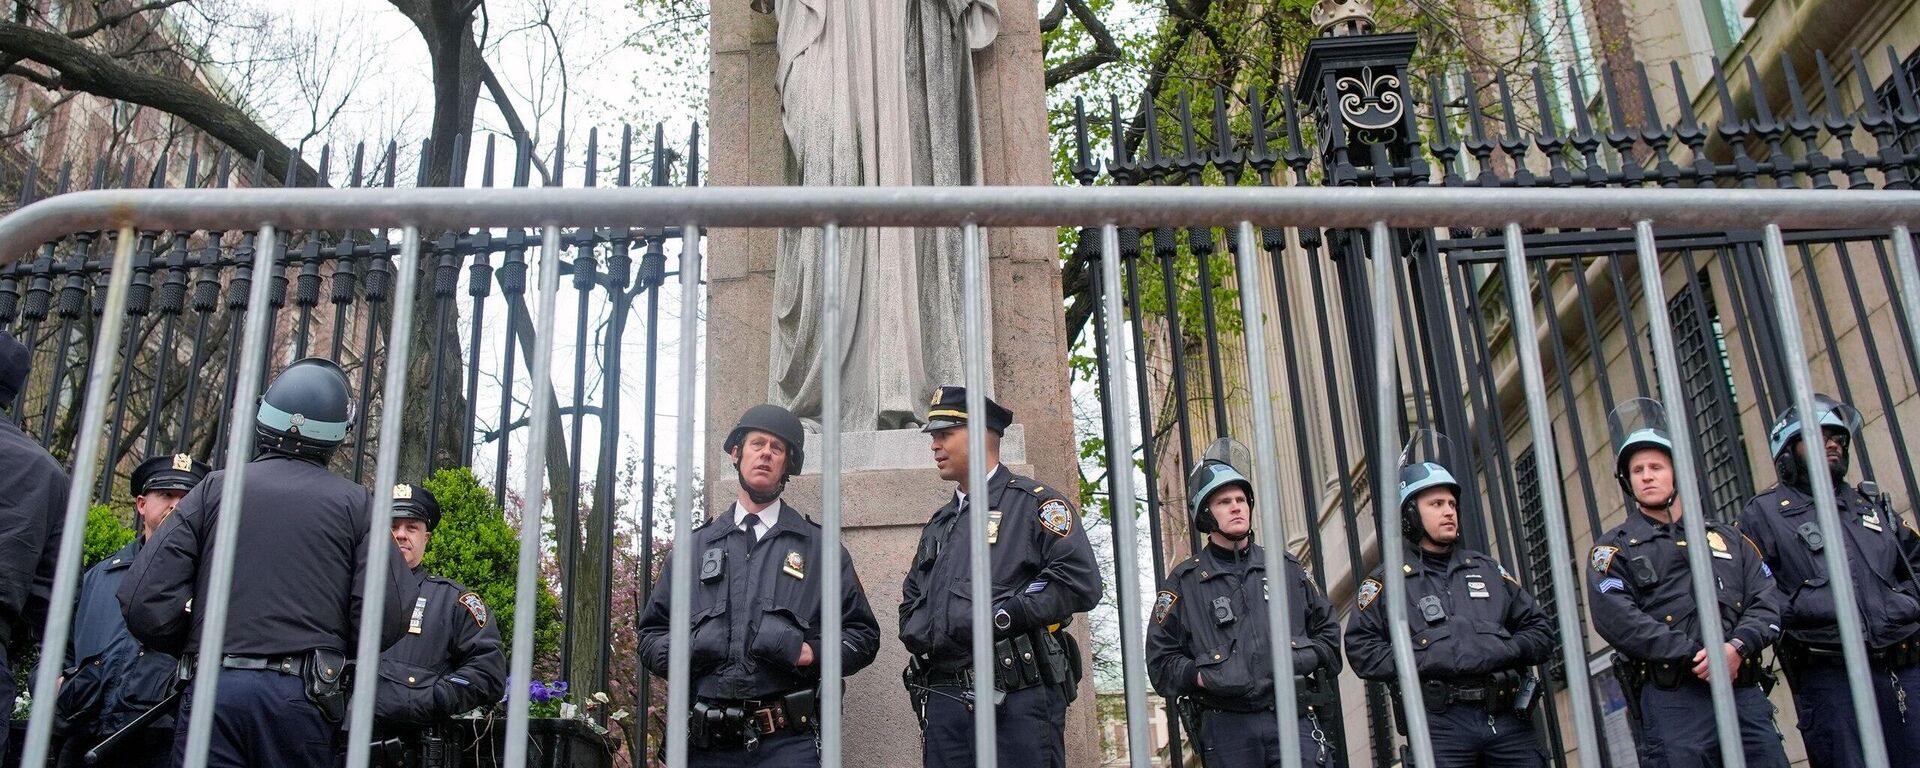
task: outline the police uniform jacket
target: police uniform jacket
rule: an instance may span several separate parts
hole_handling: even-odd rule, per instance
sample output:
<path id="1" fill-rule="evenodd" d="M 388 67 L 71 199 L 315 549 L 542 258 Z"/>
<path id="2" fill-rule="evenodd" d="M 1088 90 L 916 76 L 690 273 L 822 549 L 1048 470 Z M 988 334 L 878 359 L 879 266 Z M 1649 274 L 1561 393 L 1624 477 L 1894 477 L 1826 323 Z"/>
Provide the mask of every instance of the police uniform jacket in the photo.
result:
<path id="1" fill-rule="evenodd" d="M 1593 622 L 1601 637 L 1625 656 L 1642 662 L 1691 664 L 1694 655 L 1704 648 L 1689 566 L 1683 523 L 1661 524 L 1636 510 L 1621 524 L 1601 536 L 1590 553 L 1587 579 Z M 1757 549 L 1732 526 L 1708 522 L 1708 540 L 1721 626 L 1729 641 L 1739 638 L 1744 656 L 1751 658 L 1780 637 L 1778 594 Z"/>
<path id="2" fill-rule="evenodd" d="M 733 506 L 692 533 L 688 550 L 670 556 L 694 556 L 690 645 L 692 690 L 696 698 L 721 701 L 764 700 L 818 685 L 821 658 L 823 537 L 820 526 L 783 501 L 778 520 L 758 538 L 735 525 Z M 852 675 L 872 663 L 879 648 L 879 629 L 848 551 L 841 547 L 842 675 Z M 668 673 L 671 573 L 670 565 L 654 588 L 639 624 L 639 657 L 649 671 L 664 678 Z M 803 642 L 814 650 L 814 664 L 796 667 Z"/>
<path id="3" fill-rule="evenodd" d="M 1417 672 L 1424 679 L 1471 684 L 1498 673 L 1540 663 L 1553 655 L 1554 629 L 1531 595 L 1488 555 L 1456 545 L 1443 558 L 1425 555 L 1419 547 L 1406 546 L 1403 575 L 1407 591 L 1407 608 Z M 1359 586 L 1356 611 L 1349 623 L 1345 639 L 1348 661 L 1362 679 L 1390 681 L 1396 678 L 1387 626 L 1384 569 L 1378 569 Z"/>
<path id="4" fill-rule="evenodd" d="M 1192 696 L 1205 706 L 1229 709 L 1261 709 L 1272 706 L 1274 668 L 1268 609 L 1271 589 L 1265 564 L 1266 549 L 1252 543 L 1241 553 L 1230 552 L 1209 544 L 1174 567 L 1157 596 L 1147 639 L 1147 665 L 1154 688 L 1166 697 Z M 1341 668 L 1339 628 L 1327 600 L 1292 553 L 1283 554 L 1290 615 L 1288 650 L 1290 674 L 1298 676 L 1320 671 L 1332 676 Z M 1196 672 L 1207 679 L 1205 689 L 1196 684 Z"/>
<path id="5" fill-rule="evenodd" d="M 313 463 L 281 455 L 266 455 L 249 464 L 242 498 L 224 652 L 231 655 L 269 657 L 297 654 L 320 647 L 351 654 L 356 647 L 369 545 L 389 547 L 385 605 L 380 607 L 382 648 L 393 645 L 405 631 L 419 588 L 390 536 L 368 539 L 372 499 L 368 490 Z M 184 497 L 139 553 L 117 593 L 131 633 L 149 648 L 177 654 L 196 650 L 202 630 L 199 596 L 208 594 L 216 520 L 223 507 L 223 470 L 212 473 Z"/>
<path id="6" fill-rule="evenodd" d="M 0 415 L 0 477 L 6 478 L 7 492 L 0 495 L 0 644 L 15 650 L 40 632 L 50 594 L 70 482 L 58 463 L 35 441 L 24 434 L 11 420 Z"/>
<path id="7" fill-rule="evenodd" d="M 83 577 L 66 658 L 65 682 L 60 689 L 56 705 L 62 721 L 81 732 L 102 735 L 113 733 L 164 699 L 173 689 L 178 663 L 175 657 L 145 648 L 129 632 L 114 594 L 142 546 L 138 537 L 121 550 L 89 569 Z M 171 716 L 155 721 L 154 728 L 171 729 Z"/>
<path id="8" fill-rule="evenodd" d="M 1067 623 L 1073 614 L 1093 609 L 1103 589 L 1091 546 L 1073 508 L 1062 493 L 1001 467 L 990 475 L 988 486 L 993 608 L 1006 610 L 1011 620 L 1009 628 L 995 633 L 1000 637 L 1046 630 Z M 965 666 L 971 659 L 971 499 L 964 507 L 957 496 L 935 512 L 923 530 L 917 552 L 903 584 L 899 634 L 907 650 L 933 662 L 933 667 Z"/>
<path id="9" fill-rule="evenodd" d="M 507 664 L 499 631 L 492 614 L 479 596 L 456 582 L 430 574 L 422 567 L 412 571 L 419 593 L 409 612 L 407 633 L 380 656 L 376 716 L 384 724 L 427 725 L 500 700 L 504 692 Z"/>
<path id="10" fill-rule="evenodd" d="M 1813 497 L 1801 489 L 1782 484 L 1768 489 L 1749 501 L 1740 515 L 1740 528 L 1753 541 L 1769 566 L 1781 598 L 1781 624 L 1787 636 L 1795 641 L 1831 646 L 1839 644 L 1837 610 L 1823 549 L 1837 544 L 1827 538 L 1818 524 Z M 1883 648 L 1913 637 L 1920 629 L 1920 603 L 1911 560 L 1920 549 L 1920 534 L 1882 510 L 1855 487 L 1836 486 L 1838 516 L 1843 530 L 1845 559 L 1850 563 L 1868 647 Z"/>

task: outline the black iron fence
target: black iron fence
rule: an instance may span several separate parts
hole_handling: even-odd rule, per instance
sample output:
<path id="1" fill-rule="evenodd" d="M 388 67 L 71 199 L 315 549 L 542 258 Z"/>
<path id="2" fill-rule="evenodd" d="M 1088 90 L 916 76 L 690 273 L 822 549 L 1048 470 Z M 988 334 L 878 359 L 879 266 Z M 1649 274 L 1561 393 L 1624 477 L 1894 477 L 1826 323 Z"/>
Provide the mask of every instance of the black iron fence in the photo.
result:
<path id="1" fill-rule="evenodd" d="M 1751 61 L 1730 73 L 1716 65 L 1699 105 L 1679 63 L 1668 72 L 1678 97 L 1663 106 L 1645 68 L 1599 72 L 1597 93 L 1577 73 L 1475 74 L 1411 72 L 1412 35 L 1367 35 L 1315 41 L 1294 88 L 1169 92 L 1128 112 L 1115 100 L 1102 117 L 1077 107 L 1073 176 L 1084 185 L 1567 188 L 1911 189 L 1920 164 L 1920 113 L 1910 60 L 1887 50 L 1896 77 L 1873 83 L 1860 51 L 1846 53 L 1843 78 L 1825 55 L 1780 61 L 1783 79 L 1766 83 Z M 1542 336 L 1516 340 L 1499 229 L 1396 229 L 1392 241 L 1398 328 L 1397 371 L 1405 418 L 1383 427 L 1402 440 L 1420 428 L 1450 434 L 1465 466 L 1464 542 L 1503 561 L 1552 613 L 1585 608 L 1551 601 L 1543 493 L 1562 496 L 1579 553 L 1626 510 L 1612 475 L 1606 416 L 1618 402 L 1660 394 L 1649 340 L 1632 229 L 1526 230 L 1523 240 Z M 1366 230 L 1302 227 L 1257 230 L 1273 274 L 1261 278 L 1273 295 L 1276 403 L 1249 403 L 1244 337 L 1224 320 L 1234 316 L 1233 229 L 1121 228 L 1126 318 L 1102 317 L 1098 280 L 1088 281 L 1095 327 L 1122 320 L 1132 332 L 1133 379 L 1099 384 L 1130 388 L 1141 405 L 1146 504 L 1152 510 L 1153 555 L 1162 575 L 1186 545 L 1182 478 L 1207 438 L 1248 434 L 1248 408 L 1273 407 L 1296 438 L 1281 485 L 1300 506 L 1288 523 L 1310 554 L 1310 568 L 1340 603 L 1376 563 L 1379 514 L 1371 505 L 1367 448 L 1380 443 L 1369 401 L 1374 374 L 1368 273 L 1374 252 Z M 1707 516 L 1730 521 L 1748 498 L 1775 482 L 1765 432 L 1790 399 L 1773 297 L 1761 264 L 1762 230 L 1660 230 L 1657 236 L 1688 412 L 1695 426 Z M 1891 244 L 1884 231 L 1801 230 L 1785 232 L 1819 389 L 1861 407 L 1871 421 L 1859 473 L 1897 491 L 1904 511 L 1920 496 L 1910 437 L 1920 353 L 1899 306 Z M 1531 476 L 1538 450 L 1529 432 L 1515 345 L 1538 342 L 1555 408 L 1551 428 L 1564 484 L 1543 489 Z M 1400 759 L 1384 686 L 1367 685 L 1368 756 L 1341 754 L 1348 764 L 1388 765 Z M 1081 230 L 1068 275 L 1098 273 L 1096 230 Z M 1557 759 L 1570 747 L 1551 696 L 1539 718 Z M 1566 675 L 1557 659 L 1544 671 L 1555 681 Z M 1103 373 L 1109 345 L 1094 335 Z M 1177 732 L 1168 757 L 1183 759 Z M 1605 655 L 1582 639 L 1590 660 Z"/>
<path id="2" fill-rule="evenodd" d="M 114 380 L 97 502 L 126 498 L 126 474 L 147 455 L 184 452 L 222 466 L 243 322 L 250 311 L 270 312 L 269 370 L 309 354 L 336 359 L 357 383 L 353 449 L 336 457 L 337 471 L 370 484 L 378 437 L 367 427 L 395 408 L 403 418 L 400 478 L 417 483 L 442 467 L 471 467 L 511 516 L 527 501 L 509 493 L 510 468 L 526 466 L 529 362 L 541 344 L 559 350 L 545 463 L 554 517 L 552 582 L 564 615 L 554 671 L 581 693 L 613 691 L 641 722 L 652 701 L 632 655 L 612 656 L 616 622 L 627 635 L 651 582 L 657 467 L 655 439 L 662 351 L 676 364 L 677 333 L 662 334 L 662 293 L 682 234 L 677 227 L 569 229 L 562 234 L 565 325 L 551 339 L 536 336 L 529 305 L 529 251 L 540 248 L 541 232 L 517 228 L 423 232 L 410 353 L 404 361 L 386 355 L 399 230 L 277 231 L 275 271 L 254 274 L 255 249 L 268 247 L 254 231 L 139 231 L 122 338 L 98 338 L 117 232 L 82 232 L 0 265 L 0 324 L 30 348 L 33 364 L 31 382 L 10 405 L 10 417 L 63 461 L 77 445 L 82 392 L 97 344 L 118 345 L 123 355 Z M 656 125 L 650 137 L 627 128 L 611 143 L 591 132 L 578 160 L 562 144 L 542 153 L 528 141 L 487 139 L 475 153 L 460 139 L 452 184 L 529 187 L 537 162 L 552 186 L 692 185 L 700 176 L 699 130 L 681 146 Z M 99 159 L 82 183 L 70 163 L 52 173 L 51 195 L 90 189 L 147 187 L 226 188 L 268 178 L 258 161 L 192 155 L 141 166 L 135 160 Z M 357 146 L 341 170 L 328 150 L 319 157 L 320 176 L 346 187 L 394 187 L 403 149 L 391 144 L 382 149 Z M 0 182 L 18 189 L 20 207 L 44 197 L 45 179 L 31 175 Z M 390 376 L 405 376 L 409 398 L 390 404 L 377 395 Z M 267 308 L 249 307 L 249 291 L 256 280 L 270 280 Z"/>

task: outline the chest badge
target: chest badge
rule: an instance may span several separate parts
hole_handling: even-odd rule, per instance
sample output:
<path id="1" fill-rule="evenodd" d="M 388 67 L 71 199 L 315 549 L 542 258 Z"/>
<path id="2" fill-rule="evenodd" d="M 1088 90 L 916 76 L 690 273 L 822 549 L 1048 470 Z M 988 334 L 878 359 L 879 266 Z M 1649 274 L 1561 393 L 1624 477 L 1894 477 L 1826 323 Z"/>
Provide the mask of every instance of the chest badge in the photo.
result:
<path id="1" fill-rule="evenodd" d="M 1707 540 L 1713 557 L 1723 559 L 1732 560 L 1732 556 L 1730 552 L 1726 541 L 1718 531 L 1709 531 L 1707 535 Z"/>
<path id="2" fill-rule="evenodd" d="M 1466 584 L 1468 588 L 1470 598 L 1485 599 L 1490 597 L 1490 593 L 1487 589 L 1486 583 L 1483 581 L 1468 580 Z"/>
<path id="3" fill-rule="evenodd" d="M 425 596 L 417 597 L 411 616 L 408 630 L 409 634 L 422 634 L 424 630 L 424 620 L 428 602 Z"/>
<path id="4" fill-rule="evenodd" d="M 987 540 L 990 545 L 997 543 L 997 539 L 1002 519 L 1002 512 L 997 510 L 989 511 L 987 526 Z"/>
<path id="5" fill-rule="evenodd" d="M 1862 515 L 1861 522 L 1864 527 L 1875 532 L 1883 532 L 1884 529 L 1876 514 L 1870 512 Z"/>
<path id="6" fill-rule="evenodd" d="M 790 551 L 786 556 L 782 568 L 783 573 L 797 579 L 805 579 L 805 573 L 804 569 L 805 565 L 802 555 L 797 551 Z"/>

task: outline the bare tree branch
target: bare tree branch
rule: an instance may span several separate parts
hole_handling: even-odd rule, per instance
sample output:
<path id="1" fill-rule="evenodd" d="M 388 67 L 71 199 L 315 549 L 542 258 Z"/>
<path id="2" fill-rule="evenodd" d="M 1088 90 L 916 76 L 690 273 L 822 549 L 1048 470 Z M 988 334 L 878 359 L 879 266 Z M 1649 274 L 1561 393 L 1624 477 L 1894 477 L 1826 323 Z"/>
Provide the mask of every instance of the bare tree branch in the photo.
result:
<path id="1" fill-rule="evenodd" d="M 152 11 L 162 10 L 187 0 L 150 0 L 152 1 L 108 15 L 104 15 L 92 24 L 65 32 L 69 38 L 77 40 L 89 37 L 103 30 L 118 26 L 138 15 Z"/>

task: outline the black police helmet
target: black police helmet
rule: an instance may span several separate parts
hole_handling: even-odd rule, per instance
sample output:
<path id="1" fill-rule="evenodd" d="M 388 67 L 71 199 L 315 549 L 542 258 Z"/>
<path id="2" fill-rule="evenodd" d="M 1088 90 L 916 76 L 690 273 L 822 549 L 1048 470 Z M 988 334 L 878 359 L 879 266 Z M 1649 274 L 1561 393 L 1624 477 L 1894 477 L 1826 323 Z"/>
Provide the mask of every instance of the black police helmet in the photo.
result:
<path id="1" fill-rule="evenodd" d="M 783 477 L 791 477 L 799 474 L 804 462 L 805 431 L 800 420 L 785 408 L 770 404 L 762 404 L 751 408 L 743 414 L 723 443 L 723 451 L 730 454 L 741 445 L 749 431 L 764 431 L 781 439 L 788 445 Z"/>
<path id="2" fill-rule="evenodd" d="M 310 357 L 293 362 L 270 383 L 260 400 L 255 424 L 261 452 L 282 454 L 317 462 L 325 462 L 346 439 L 352 427 L 353 408 L 347 376 L 332 360 Z"/>
<path id="3" fill-rule="evenodd" d="M 442 514 L 441 508 L 435 496 L 427 489 L 416 484 L 402 483 L 394 486 L 391 490 L 393 505 L 392 518 L 397 519 L 418 519 L 424 521 L 429 532 L 433 531 L 441 520 Z"/>

